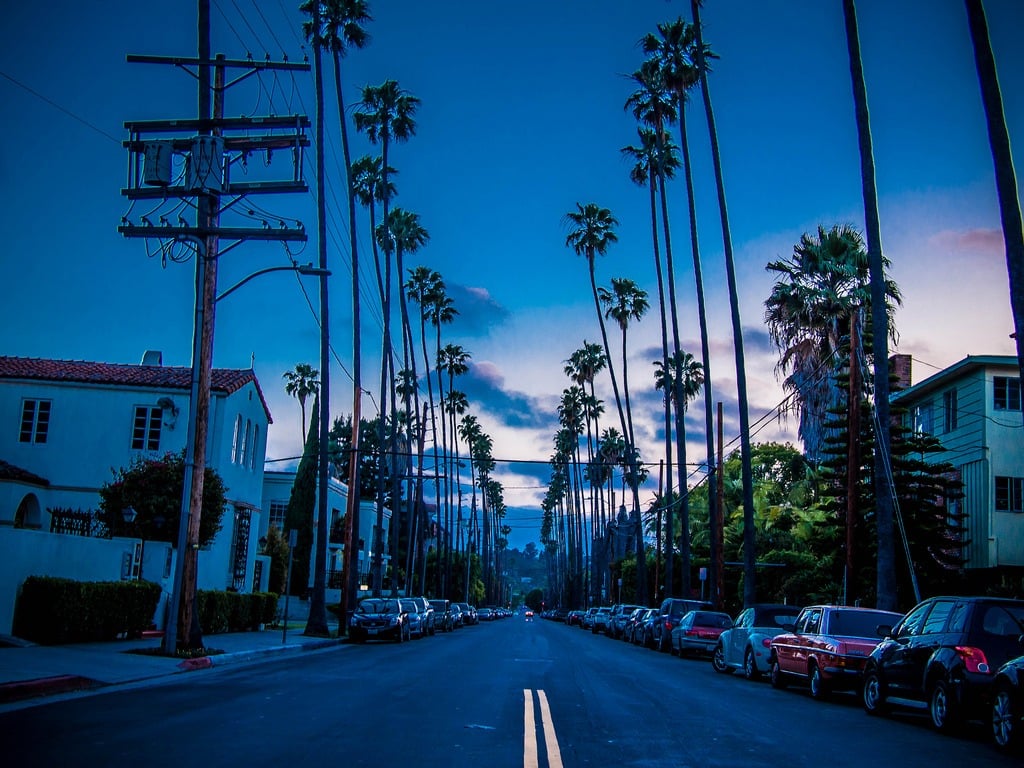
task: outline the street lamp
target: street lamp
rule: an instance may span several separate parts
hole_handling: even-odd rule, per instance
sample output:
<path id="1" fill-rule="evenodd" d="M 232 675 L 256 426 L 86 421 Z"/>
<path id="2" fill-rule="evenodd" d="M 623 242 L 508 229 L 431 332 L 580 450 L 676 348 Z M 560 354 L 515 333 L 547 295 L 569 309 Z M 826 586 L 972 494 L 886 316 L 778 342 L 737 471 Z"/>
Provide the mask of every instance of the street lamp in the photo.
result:
<path id="1" fill-rule="evenodd" d="M 224 291 L 216 297 L 216 301 L 220 301 L 254 278 L 264 274 L 279 271 L 294 271 L 302 275 L 321 276 L 330 276 L 331 272 L 327 269 L 315 268 L 311 263 L 304 265 L 284 265 L 265 268 L 252 273 L 242 279 Z"/>

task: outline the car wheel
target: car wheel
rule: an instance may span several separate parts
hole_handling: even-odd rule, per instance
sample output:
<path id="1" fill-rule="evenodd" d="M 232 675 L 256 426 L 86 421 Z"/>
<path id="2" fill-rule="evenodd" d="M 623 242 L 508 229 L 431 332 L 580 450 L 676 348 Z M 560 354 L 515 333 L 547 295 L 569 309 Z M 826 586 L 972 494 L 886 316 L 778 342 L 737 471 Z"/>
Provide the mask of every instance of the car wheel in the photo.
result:
<path id="1" fill-rule="evenodd" d="M 724 649 L 721 643 L 716 645 L 712 658 L 712 663 L 713 669 L 717 672 L 725 674 L 729 673 L 732 671 L 725 661 Z"/>
<path id="2" fill-rule="evenodd" d="M 745 653 L 743 670 L 745 678 L 751 681 L 755 681 L 759 679 L 761 675 L 760 671 L 757 669 L 756 662 L 752 648 L 747 648 Z"/>
<path id="3" fill-rule="evenodd" d="M 1022 728 L 1020 705 L 1014 700 L 1013 693 L 1008 687 L 1000 686 L 994 694 L 992 705 L 992 732 L 994 744 L 1001 750 L 1018 752 L 1022 744 L 1021 732 Z"/>
<path id="4" fill-rule="evenodd" d="M 945 680 L 937 680 L 932 687 L 929 699 L 929 713 L 932 725 L 937 731 L 948 733 L 954 730 L 957 723 L 957 716 L 955 694 Z"/>
<path id="5" fill-rule="evenodd" d="M 823 677 L 819 667 L 812 663 L 810 671 L 810 691 L 812 698 L 821 701 L 827 699 L 830 693 L 829 683 Z"/>
<path id="6" fill-rule="evenodd" d="M 770 681 L 773 688 L 778 689 L 782 689 L 786 687 L 787 683 L 784 672 L 781 669 L 777 658 L 772 658 L 770 669 Z"/>
<path id="7" fill-rule="evenodd" d="M 863 682 L 861 699 L 865 712 L 870 715 L 884 715 L 887 709 L 886 700 L 886 691 L 877 669 L 870 669 L 865 672 Z"/>

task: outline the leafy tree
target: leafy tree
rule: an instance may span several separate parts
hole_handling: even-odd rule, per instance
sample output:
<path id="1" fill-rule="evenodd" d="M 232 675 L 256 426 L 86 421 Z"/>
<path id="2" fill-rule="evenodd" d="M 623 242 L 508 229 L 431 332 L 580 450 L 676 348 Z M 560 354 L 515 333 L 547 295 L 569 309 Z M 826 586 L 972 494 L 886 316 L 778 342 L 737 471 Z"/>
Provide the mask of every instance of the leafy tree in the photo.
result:
<path id="1" fill-rule="evenodd" d="M 296 546 L 292 558 L 293 567 L 292 574 L 291 594 L 305 596 L 309 586 L 317 480 L 319 435 L 319 408 L 315 406 L 304 449 L 296 474 L 285 515 L 285 531 L 297 530 Z"/>
<path id="2" fill-rule="evenodd" d="M 128 467 L 115 470 L 113 481 L 105 484 L 100 488 L 100 508 L 97 515 L 113 536 L 136 536 L 152 541 L 162 541 L 177 545 L 184 480 L 184 451 L 177 453 L 168 453 L 159 458 L 135 457 Z M 199 545 L 205 546 L 211 543 L 222 527 L 221 521 L 226 505 L 226 489 L 220 476 L 213 468 L 205 467 L 204 488 L 199 531 Z M 135 509 L 137 516 L 134 522 L 129 524 L 124 521 L 123 510 L 128 507 Z"/>
<path id="3" fill-rule="evenodd" d="M 270 566 L 268 584 L 269 591 L 280 595 L 285 592 L 289 549 L 286 538 L 276 525 L 272 525 L 268 528 L 266 543 L 263 548 L 263 553 L 270 558 Z"/>

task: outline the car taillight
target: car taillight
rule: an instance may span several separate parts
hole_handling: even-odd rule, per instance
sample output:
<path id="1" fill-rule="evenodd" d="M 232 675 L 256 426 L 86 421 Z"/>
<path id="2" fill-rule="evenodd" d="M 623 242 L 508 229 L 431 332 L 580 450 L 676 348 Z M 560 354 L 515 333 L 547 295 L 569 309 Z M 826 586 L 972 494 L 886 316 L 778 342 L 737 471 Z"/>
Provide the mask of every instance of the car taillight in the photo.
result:
<path id="1" fill-rule="evenodd" d="M 689 629 L 685 631 L 686 636 L 696 637 L 694 636 L 700 636 L 701 634 L 702 633 L 698 630 L 694 629 Z"/>
<path id="2" fill-rule="evenodd" d="M 986 674 L 990 674 L 991 670 L 984 652 L 979 648 L 964 646 L 958 646 L 954 649 L 963 661 L 968 672 Z"/>
<path id="3" fill-rule="evenodd" d="M 672 630 L 673 626 L 672 622 L 670 620 L 666 619 L 664 622 L 664 628 L 669 631 Z"/>
<path id="4" fill-rule="evenodd" d="M 771 646 L 771 638 L 765 638 L 762 639 L 761 643 L 764 648 L 770 648 Z"/>

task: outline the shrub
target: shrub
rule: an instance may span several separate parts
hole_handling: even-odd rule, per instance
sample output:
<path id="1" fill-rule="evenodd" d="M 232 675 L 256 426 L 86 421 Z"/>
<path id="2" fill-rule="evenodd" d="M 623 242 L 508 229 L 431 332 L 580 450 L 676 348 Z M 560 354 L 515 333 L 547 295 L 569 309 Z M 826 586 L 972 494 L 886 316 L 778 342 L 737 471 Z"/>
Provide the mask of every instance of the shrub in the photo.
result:
<path id="1" fill-rule="evenodd" d="M 160 597 L 160 586 L 146 581 L 100 582 L 80 582 L 69 579 L 31 575 L 22 585 L 16 604 L 13 631 L 16 636 L 41 644 L 52 644 L 112 640 L 122 634 L 137 635 L 150 626 Z"/>
<path id="2" fill-rule="evenodd" d="M 204 634 L 212 634 L 245 631 L 257 628 L 260 623 L 269 624 L 275 621 L 278 596 L 273 593 L 241 593 L 226 591 L 211 591 L 199 590 L 197 596 L 200 625 Z"/>

